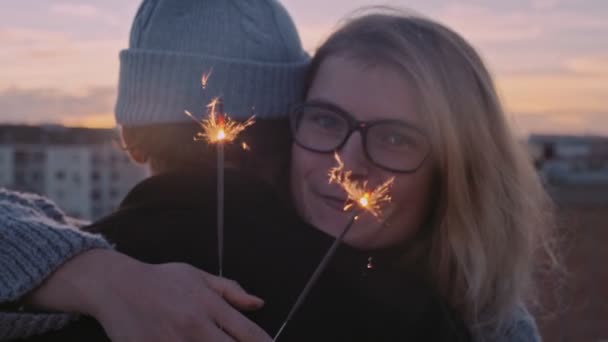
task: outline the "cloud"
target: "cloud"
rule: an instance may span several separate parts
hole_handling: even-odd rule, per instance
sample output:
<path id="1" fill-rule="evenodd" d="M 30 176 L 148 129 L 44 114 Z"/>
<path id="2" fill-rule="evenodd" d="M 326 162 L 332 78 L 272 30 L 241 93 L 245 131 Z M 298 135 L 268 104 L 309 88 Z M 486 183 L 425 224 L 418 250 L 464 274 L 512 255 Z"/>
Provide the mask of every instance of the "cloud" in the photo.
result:
<path id="1" fill-rule="evenodd" d="M 541 10 L 553 9 L 557 7 L 561 1 L 557 0 L 532 0 L 532 4 L 533 8 Z"/>
<path id="2" fill-rule="evenodd" d="M 608 24 L 603 13 L 596 13 L 568 11 L 556 8 L 556 1 L 536 1 L 536 5 L 544 6 L 546 8 L 514 10 L 507 11 L 492 7 L 461 3 L 450 3 L 429 14 L 455 29 L 472 41 L 479 44 L 485 43 L 528 42 L 537 42 L 540 38 L 566 31 L 603 30 L 608 30 Z"/>
<path id="3" fill-rule="evenodd" d="M 521 113 L 512 115 L 511 118 L 516 131 L 520 135 L 526 135 L 532 133 L 551 133 L 574 134 L 588 134 L 608 136 L 608 111 L 604 112 L 564 112 L 542 113 Z"/>
<path id="4" fill-rule="evenodd" d="M 595 75 L 599 75 L 608 76 L 608 54 L 601 56 L 597 56 L 581 57 L 567 60 L 565 63 L 565 67 L 569 70 L 580 74 Z"/>
<path id="5" fill-rule="evenodd" d="M 0 44 L 3 48 L 10 47 L 13 45 L 20 46 L 27 45 L 44 41 L 48 45 L 67 42 L 69 39 L 68 35 L 64 32 L 31 28 L 23 27 L 0 27 Z"/>
<path id="6" fill-rule="evenodd" d="M 100 10 L 96 7 L 89 4 L 83 4 L 61 3 L 52 3 L 50 10 L 52 13 L 72 16 L 84 18 L 95 18 L 100 14 Z"/>
<path id="7" fill-rule="evenodd" d="M 88 20 L 98 20 L 110 26 L 116 26 L 120 24 L 119 22 L 112 13 L 107 12 L 95 6 L 88 4 L 81 4 L 60 2 L 58 3 L 53 3 L 50 7 L 50 12 L 54 14 Z"/>
<path id="8" fill-rule="evenodd" d="M 593 75 L 564 72 L 565 73 L 524 73 L 499 76 L 496 81 L 507 109 L 513 112 L 540 113 L 562 111 L 585 112 L 600 112 L 608 110 L 608 105 L 605 100 L 608 96 L 608 75 Z"/>
<path id="9" fill-rule="evenodd" d="M 0 44 L 3 48 L 0 58 L 0 89 L 14 86 L 27 89 L 46 88 L 60 89 L 72 92 L 94 86 L 115 86 L 117 81 L 119 65 L 118 52 L 127 45 L 126 38 L 120 40 L 106 39 L 78 39 L 72 34 L 50 30 L 40 30 L 16 28 L 5 28 L 0 30 Z"/>
<path id="10" fill-rule="evenodd" d="M 0 115 L 2 122 L 25 123 L 34 124 L 38 123 L 59 122 L 71 124 L 86 123 L 102 122 L 107 126 L 111 125 L 113 109 L 116 95 L 114 88 L 104 87 L 102 88 L 92 88 L 85 91 L 81 94 L 71 94 L 55 89 L 25 89 L 11 88 L 0 91 Z"/>
<path id="11" fill-rule="evenodd" d="M 538 39 L 543 33 L 543 28 L 541 22 L 529 20 L 529 14 L 513 12 L 502 13 L 492 8 L 460 3 L 446 5 L 434 13 L 430 13 L 432 17 L 436 17 L 440 20 L 476 43 L 485 43 L 490 42 L 497 43 L 501 43 L 526 40 L 527 41 Z"/>

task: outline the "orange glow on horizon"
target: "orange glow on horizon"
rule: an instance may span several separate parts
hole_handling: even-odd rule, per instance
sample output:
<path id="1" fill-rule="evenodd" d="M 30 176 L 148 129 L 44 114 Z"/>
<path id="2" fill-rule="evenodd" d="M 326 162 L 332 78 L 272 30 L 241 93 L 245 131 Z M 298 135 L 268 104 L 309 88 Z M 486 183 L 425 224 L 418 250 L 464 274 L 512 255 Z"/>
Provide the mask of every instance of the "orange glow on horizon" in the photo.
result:
<path id="1" fill-rule="evenodd" d="M 70 117 L 60 121 L 60 124 L 67 127 L 76 127 L 105 129 L 110 128 L 116 128 L 116 122 L 113 114 L 95 114 L 79 117 Z"/>

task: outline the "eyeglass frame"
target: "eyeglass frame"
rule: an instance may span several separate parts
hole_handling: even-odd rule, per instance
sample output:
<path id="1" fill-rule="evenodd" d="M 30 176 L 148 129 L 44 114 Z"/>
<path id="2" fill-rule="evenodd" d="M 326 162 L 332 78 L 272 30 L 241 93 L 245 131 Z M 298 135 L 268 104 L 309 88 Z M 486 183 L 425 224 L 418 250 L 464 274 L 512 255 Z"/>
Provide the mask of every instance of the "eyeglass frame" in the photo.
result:
<path id="1" fill-rule="evenodd" d="M 395 169 L 381 165 L 372 158 L 368 150 L 367 139 L 367 133 L 369 129 L 380 124 L 397 124 L 405 126 L 418 132 L 424 139 L 428 145 L 428 138 L 424 131 L 413 125 L 403 121 L 394 119 L 385 119 L 366 121 L 357 120 L 347 111 L 337 105 L 323 101 L 311 101 L 298 104 L 293 107 L 290 112 L 289 117 L 291 131 L 294 143 L 305 150 L 316 153 L 327 154 L 338 151 L 346 144 L 355 131 L 359 131 L 363 142 L 363 150 L 366 157 L 373 165 L 389 172 L 400 174 L 412 174 L 418 171 L 428 158 L 431 152 L 429 148 L 425 155 L 415 168 L 406 170 L 401 170 Z M 348 129 L 347 133 L 341 142 L 334 148 L 327 150 L 320 150 L 308 147 L 303 144 L 296 139 L 299 120 L 303 113 L 299 110 L 306 107 L 313 107 L 322 108 L 343 117 L 348 125 Z"/>

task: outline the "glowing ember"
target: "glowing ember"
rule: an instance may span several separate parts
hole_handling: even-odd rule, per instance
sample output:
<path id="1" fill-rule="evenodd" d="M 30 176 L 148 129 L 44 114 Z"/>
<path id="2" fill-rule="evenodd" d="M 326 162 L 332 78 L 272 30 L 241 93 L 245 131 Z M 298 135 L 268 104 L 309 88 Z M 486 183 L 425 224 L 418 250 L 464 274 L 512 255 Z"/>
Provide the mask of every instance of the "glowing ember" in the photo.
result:
<path id="1" fill-rule="evenodd" d="M 242 146 L 241 144 L 243 150 L 246 151 L 250 151 L 251 149 L 249 145 L 245 142 L 242 142 Z"/>
<path id="2" fill-rule="evenodd" d="M 365 194 L 365 196 L 359 199 L 359 204 L 363 207 L 367 207 L 369 203 L 368 194 Z"/>
<path id="3" fill-rule="evenodd" d="M 213 69 L 212 69 L 207 73 L 202 75 L 201 80 L 202 88 L 205 89 L 206 89 L 207 84 L 210 76 L 211 76 Z"/>
<path id="4" fill-rule="evenodd" d="M 391 178 L 373 190 L 368 190 L 368 181 L 360 182 L 351 180 L 352 171 L 344 171 L 344 164 L 336 152 L 335 156 L 338 166 L 329 170 L 329 182 L 338 184 L 346 191 L 349 200 L 344 208 L 345 211 L 350 209 L 356 203 L 363 209 L 369 212 L 375 217 L 381 216 L 381 209 L 383 205 L 390 202 L 391 198 L 388 192 L 394 181 L 394 178 Z"/>

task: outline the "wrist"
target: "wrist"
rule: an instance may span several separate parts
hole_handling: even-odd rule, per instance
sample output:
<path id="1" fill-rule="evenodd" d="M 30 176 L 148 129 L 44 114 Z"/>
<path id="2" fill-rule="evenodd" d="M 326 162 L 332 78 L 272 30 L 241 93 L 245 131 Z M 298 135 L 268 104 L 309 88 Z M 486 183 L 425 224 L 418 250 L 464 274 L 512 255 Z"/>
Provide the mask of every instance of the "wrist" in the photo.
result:
<path id="1" fill-rule="evenodd" d="M 38 288 L 31 293 L 26 299 L 26 303 L 38 309 L 85 314 L 96 317 L 101 314 L 102 309 L 113 296 L 112 292 L 119 288 L 120 276 L 128 267 L 139 262 L 116 251 L 103 249 L 93 249 L 76 256 L 68 261 L 58 269 Z"/>

